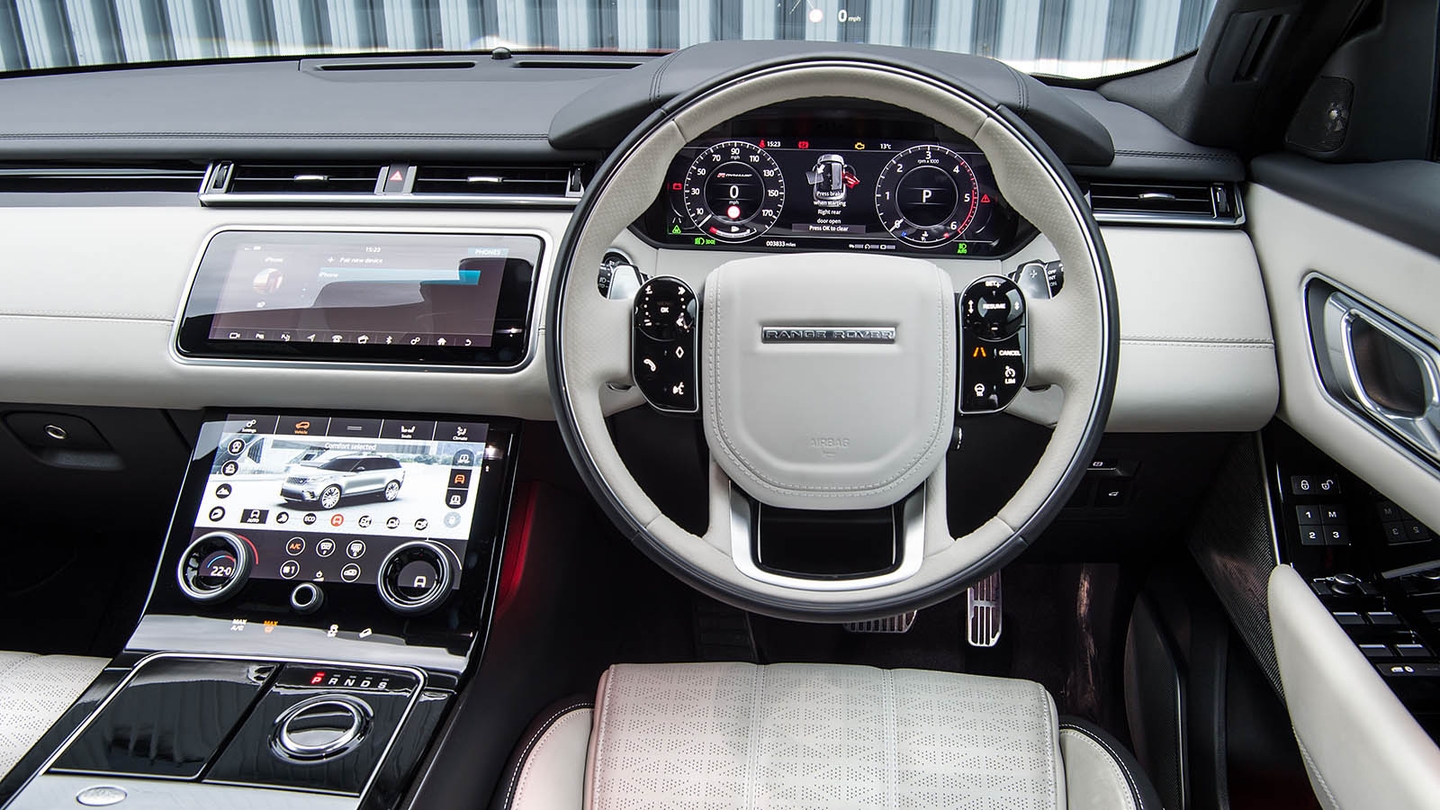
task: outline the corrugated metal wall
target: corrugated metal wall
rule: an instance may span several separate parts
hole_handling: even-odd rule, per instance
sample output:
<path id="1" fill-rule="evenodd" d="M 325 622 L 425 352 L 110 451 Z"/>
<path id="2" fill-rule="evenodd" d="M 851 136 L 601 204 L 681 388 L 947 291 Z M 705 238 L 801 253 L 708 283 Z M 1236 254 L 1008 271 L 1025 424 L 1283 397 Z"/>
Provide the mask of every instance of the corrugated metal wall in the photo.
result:
<path id="1" fill-rule="evenodd" d="M 526 49 L 672 49 L 715 39 L 803 39 L 913 46 L 993 56 L 1028 71 L 1087 76 L 1119 72 L 1171 58 L 1195 48 L 1216 0 L 0 0 L 0 70 L 15 70 L 126 62 L 376 50 L 462 50 L 503 45 Z"/>

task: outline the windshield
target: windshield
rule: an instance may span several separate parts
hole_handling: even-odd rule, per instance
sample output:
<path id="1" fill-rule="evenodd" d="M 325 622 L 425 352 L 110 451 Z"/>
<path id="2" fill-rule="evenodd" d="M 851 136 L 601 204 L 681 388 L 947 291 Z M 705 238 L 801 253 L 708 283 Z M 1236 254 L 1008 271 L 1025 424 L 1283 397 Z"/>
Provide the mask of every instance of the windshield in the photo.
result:
<path id="1" fill-rule="evenodd" d="M 11 71 L 164 61 L 377 52 L 459 52 L 507 47 L 516 51 L 648 52 L 672 50 L 705 41 L 731 39 L 838 41 L 903 46 L 992 56 L 1027 72 L 1086 78 L 1137 70 L 1195 50 L 1216 0 L 383 0 L 133 0 L 129 2 L 39 2 L 0 3 L 0 69 Z"/>
<path id="2" fill-rule="evenodd" d="M 320 469 L 331 471 L 349 472 L 359 460 L 354 458 L 337 458 L 328 461 L 320 465 Z"/>

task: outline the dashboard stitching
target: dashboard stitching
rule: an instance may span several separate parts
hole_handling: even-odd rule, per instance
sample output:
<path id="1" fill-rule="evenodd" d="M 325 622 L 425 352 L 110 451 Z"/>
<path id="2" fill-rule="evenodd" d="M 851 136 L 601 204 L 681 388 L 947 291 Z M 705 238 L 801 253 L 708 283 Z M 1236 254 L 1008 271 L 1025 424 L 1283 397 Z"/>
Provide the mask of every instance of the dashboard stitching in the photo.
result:
<path id="1" fill-rule="evenodd" d="M 673 56 L 660 60 L 651 82 L 650 99 L 652 103 L 660 101 L 661 96 L 660 87 L 663 76 L 666 70 L 673 61 Z"/>
<path id="2" fill-rule="evenodd" d="M 1022 113 L 1028 112 L 1028 90 L 1025 85 L 1024 81 L 1020 72 L 1014 68 L 1007 65 L 1010 71 L 1012 77 L 1016 82 L 1019 98 L 1019 112 Z"/>
<path id="3" fill-rule="evenodd" d="M 715 324 L 711 331 L 713 336 L 710 342 L 712 356 L 717 358 L 711 362 L 709 390 L 715 392 L 707 404 L 723 441 L 722 446 L 729 458 L 748 472 L 752 480 L 772 491 L 782 494 L 803 493 L 820 497 L 846 497 L 856 493 L 877 494 L 891 489 L 913 469 L 935 445 L 943 429 L 945 378 L 945 357 L 941 355 L 937 372 L 936 401 L 930 431 L 930 441 L 925 444 L 890 477 L 873 486 L 825 487 L 794 484 L 773 480 L 759 472 L 740 451 L 731 438 L 724 422 L 719 381 L 720 351 L 723 319 L 720 310 L 722 298 L 719 294 L 720 274 L 716 274 L 710 283 L 715 289 Z M 944 327 L 945 302 L 941 298 L 936 307 L 936 316 L 943 342 L 948 345 L 954 340 Z M 944 273 L 938 268 L 934 268 L 937 278 Z"/>

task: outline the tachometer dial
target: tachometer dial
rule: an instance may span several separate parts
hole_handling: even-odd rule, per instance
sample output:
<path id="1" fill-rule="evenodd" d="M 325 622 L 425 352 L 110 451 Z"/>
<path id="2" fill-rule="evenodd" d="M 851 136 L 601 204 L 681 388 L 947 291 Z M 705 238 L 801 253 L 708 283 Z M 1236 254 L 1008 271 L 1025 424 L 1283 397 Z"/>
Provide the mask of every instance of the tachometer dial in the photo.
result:
<path id="1" fill-rule="evenodd" d="M 708 235 L 727 241 L 744 241 L 762 234 L 775 224 L 784 205 L 785 187 L 782 174 L 774 158 L 759 146 L 741 141 L 726 141 L 707 148 L 698 155 L 687 170 L 682 189 L 685 213 L 697 229 Z"/>
<path id="2" fill-rule="evenodd" d="M 971 224 L 976 214 L 979 192 L 977 179 L 969 164 L 955 151 L 936 145 L 921 145 L 902 150 L 888 163 L 877 178 L 875 200 L 877 214 L 886 230 L 903 242 L 919 247 L 932 247 L 948 243 L 961 236 Z"/>

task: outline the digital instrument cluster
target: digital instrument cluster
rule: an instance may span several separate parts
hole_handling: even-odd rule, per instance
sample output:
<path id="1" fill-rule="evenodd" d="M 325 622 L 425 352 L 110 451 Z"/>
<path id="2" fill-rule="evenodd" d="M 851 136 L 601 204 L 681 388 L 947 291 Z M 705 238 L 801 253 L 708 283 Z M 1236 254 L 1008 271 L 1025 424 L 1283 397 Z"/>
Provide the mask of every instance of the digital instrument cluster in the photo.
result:
<path id="1" fill-rule="evenodd" d="M 641 225 L 646 235 L 662 245 L 712 249 L 735 245 L 746 249 L 887 251 L 946 256 L 994 256 L 1007 254 L 1031 228 L 1001 198 L 988 162 L 978 148 L 955 135 L 945 141 L 887 137 L 873 138 L 824 133 L 811 137 L 791 135 L 720 136 L 703 138 L 682 149 L 670 166 L 661 196 Z"/>

